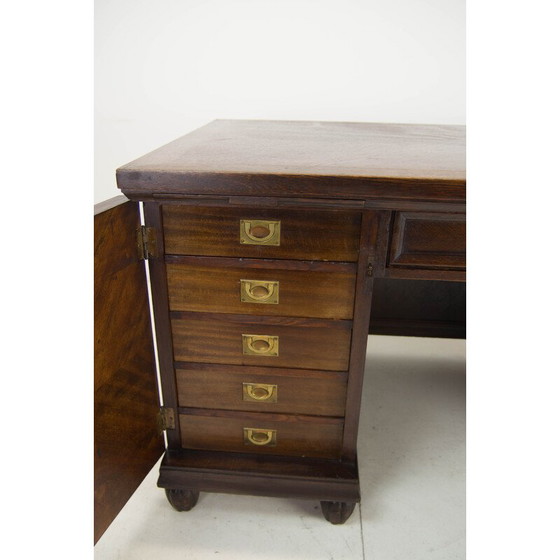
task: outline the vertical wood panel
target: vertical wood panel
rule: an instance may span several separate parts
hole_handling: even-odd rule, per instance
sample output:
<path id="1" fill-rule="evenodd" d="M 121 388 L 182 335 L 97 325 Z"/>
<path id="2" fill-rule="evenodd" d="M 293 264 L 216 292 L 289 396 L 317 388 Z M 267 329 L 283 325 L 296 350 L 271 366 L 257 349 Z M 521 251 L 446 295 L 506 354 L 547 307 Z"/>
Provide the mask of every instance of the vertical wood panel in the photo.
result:
<path id="1" fill-rule="evenodd" d="M 156 419 L 159 403 L 144 263 L 138 259 L 135 238 L 139 220 L 137 203 L 127 202 L 94 215 L 94 349 L 95 353 L 94 378 L 94 541 L 99 539 L 164 451 L 163 438 L 158 432 Z"/>
<path id="2" fill-rule="evenodd" d="M 347 393 L 346 416 L 343 439 L 342 459 L 351 462 L 356 461 L 357 457 L 356 449 L 361 397 L 367 344 L 368 331 L 371 308 L 373 281 L 375 265 L 376 243 L 380 229 L 384 227 L 387 217 L 386 213 L 368 210 L 363 213 L 356 287 L 356 292 L 353 329 Z M 367 271 L 371 266 L 371 276 Z"/>
<path id="3" fill-rule="evenodd" d="M 157 344 L 163 400 L 164 406 L 177 409 L 177 396 L 173 358 L 173 349 L 168 304 L 168 294 L 166 264 L 164 258 L 164 242 L 161 213 L 161 206 L 157 203 L 147 201 L 144 205 L 145 226 L 154 227 L 156 235 L 156 254 L 149 259 L 149 265 L 151 284 L 154 319 L 157 332 L 156 340 Z M 170 429 L 166 430 L 168 446 L 174 448 L 181 447 L 180 428 L 176 422 L 176 429 Z"/>

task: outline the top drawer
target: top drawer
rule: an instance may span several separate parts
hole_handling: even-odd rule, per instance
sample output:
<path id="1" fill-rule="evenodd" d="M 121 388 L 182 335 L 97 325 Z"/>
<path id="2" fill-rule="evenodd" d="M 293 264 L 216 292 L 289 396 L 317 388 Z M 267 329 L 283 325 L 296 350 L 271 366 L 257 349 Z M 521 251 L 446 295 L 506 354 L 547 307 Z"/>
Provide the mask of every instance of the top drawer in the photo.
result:
<path id="1" fill-rule="evenodd" d="M 282 259 L 338 261 L 355 262 L 358 258 L 361 217 L 360 211 L 341 211 L 241 208 L 193 207 L 182 205 L 163 205 L 162 212 L 166 254 Z"/>
<path id="2" fill-rule="evenodd" d="M 389 260 L 389 266 L 398 267 L 408 267 L 430 269 L 447 269 L 464 270 L 466 265 L 466 214 L 415 212 L 397 212 L 395 218 Z"/>

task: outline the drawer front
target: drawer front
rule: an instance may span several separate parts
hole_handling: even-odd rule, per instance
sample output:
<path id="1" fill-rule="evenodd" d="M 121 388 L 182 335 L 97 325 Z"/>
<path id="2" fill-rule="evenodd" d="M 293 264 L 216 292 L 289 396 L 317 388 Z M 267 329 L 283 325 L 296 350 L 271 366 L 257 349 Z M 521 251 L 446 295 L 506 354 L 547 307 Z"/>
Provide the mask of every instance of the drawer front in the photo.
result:
<path id="1" fill-rule="evenodd" d="M 346 396 L 346 376 L 340 373 L 303 370 L 278 370 L 265 368 L 196 364 L 185 364 L 176 370 L 178 401 L 180 407 L 188 407 L 259 412 L 286 413 L 340 417 L 344 416 Z"/>
<path id="2" fill-rule="evenodd" d="M 435 269 L 439 268 L 464 270 L 466 265 L 466 214 L 423 213 L 417 212 L 397 212 L 395 217 L 389 261 L 389 266 Z"/>
<path id="3" fill-rule="evenodd" d="M 216 262 L 213 266 L 167 263 L 169 303 L 171 310 L 184 311 L 323 318 L 336 319 L 351 319 L 353 314 L 355 278 L 354 265 L 349 265 L 351 272 L 299 270 L 265 269 L 245 267 L 222 267 L 219 259 L 210 259 Z M 331 265 L 337 267 L 343 265 Z"/>
<path id="4" fill-rule="evenodd" d="M 185 313 L 172 315 L 171 323 L 175 360 L 180 361 L 273 367 L 300 368 L 339 371 L 346 371 L 348 367 L 351 331 L 349 322 L 296 319 L 285 319 L 274 322 L 270 317 L 259 321 L 253 317 Z"/>
<path id="5" fill-rule="evenodd" d="M 329 211 L 243 208 L 191 207 L 183 205 L 164 205 L 162 209 L 166 254 L 195 255 L 281 259 L 339 261 L 356 262 L 358 257 L 361 216 L 359 212 L 346 211 L 340 212 Z"/>
<path id="6" fill-rule="evenodd" d="M 343 421 L 336 419 L 311 419 L 303 417 L 278 415 L 278 418 L 270 418 L 277 415 L 262 415 L 262 418 L 254 418 L 260 415 L 244 415 L 240 413 L 221 414 L 210 410 L 208 415 L 179 415 L 182 443 L 183 448 L 194 449 L 307 457 L 339 458 L 342 443 Z"/>

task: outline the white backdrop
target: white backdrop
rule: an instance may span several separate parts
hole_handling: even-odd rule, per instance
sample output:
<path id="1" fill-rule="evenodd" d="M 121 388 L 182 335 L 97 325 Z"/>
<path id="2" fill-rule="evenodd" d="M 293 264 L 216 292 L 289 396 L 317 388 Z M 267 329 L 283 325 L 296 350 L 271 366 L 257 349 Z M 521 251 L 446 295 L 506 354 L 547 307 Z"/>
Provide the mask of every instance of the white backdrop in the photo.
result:
<path id="1" fill-rule="evenodd" d="M 115 168 L 216 118 L 282 119 L 465 124 L 465 0 L 96 0 L 95 10 L 95 203 L 117 195 Z"/>

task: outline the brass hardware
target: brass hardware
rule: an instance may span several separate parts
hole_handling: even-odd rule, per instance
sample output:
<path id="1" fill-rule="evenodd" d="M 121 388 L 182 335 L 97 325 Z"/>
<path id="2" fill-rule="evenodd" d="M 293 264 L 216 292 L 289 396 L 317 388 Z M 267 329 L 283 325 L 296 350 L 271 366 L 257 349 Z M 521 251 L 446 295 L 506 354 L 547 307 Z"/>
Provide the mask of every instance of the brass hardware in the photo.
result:
<path id="1" fill-rule="evenodd" d="M 155 229 L 152 227 L 141 226 L 136 230 L 137 236 L 137 242 L 138 256 L 141 261 L 156 256 L 156 238 Z"/>
<path id="2" fill-rule="evenodd" d="M 243 383 L 243 401 L 257 402 L 277 403 L 277 385 L 248 383 Z"/>
<path id="3" fill-rule="evenodd" d="M 270 304 L 279 304 L 279 281 L 266 281 L 242 279 L 240 280 L 241 286 L 241 291 L 240 298 L 242 302 Z"/>
<path id="4" fill-rule="evenodd" d="M 255 428 L 244 428 L 244 443 L 247 445 L 268 446 L 271 447 L 276 446 L 276 430 L 271 430 Z"/>
<path id="5" fill-rule="evenodd" d="M 279 337 L 277 336 L 262 335 L 242 334 L 243 355 L 279 356 Z"/>
<path id="6" fill-rule="evenodd" d="M 240 243 L 244 244 L 259 245 L 278 246 L 280 245 L 280 221 L 262 220 L 240 220 Z"/>
<path id="7" fill-rule="evenodd" d="M 159 431 L 161 433 L 166 430 L 171 429 L 175 429 L 175 414 L 173 408 L 165 407 L 161 407 L 159 411 L 157 419 Z"/>
<path id="8" fill-rule="evenodd" d="M 370 277 L 373 276 L 373 263 L 369 262 L 371 263 L 368 263 L 367 268 L 366 275 Z"/>

